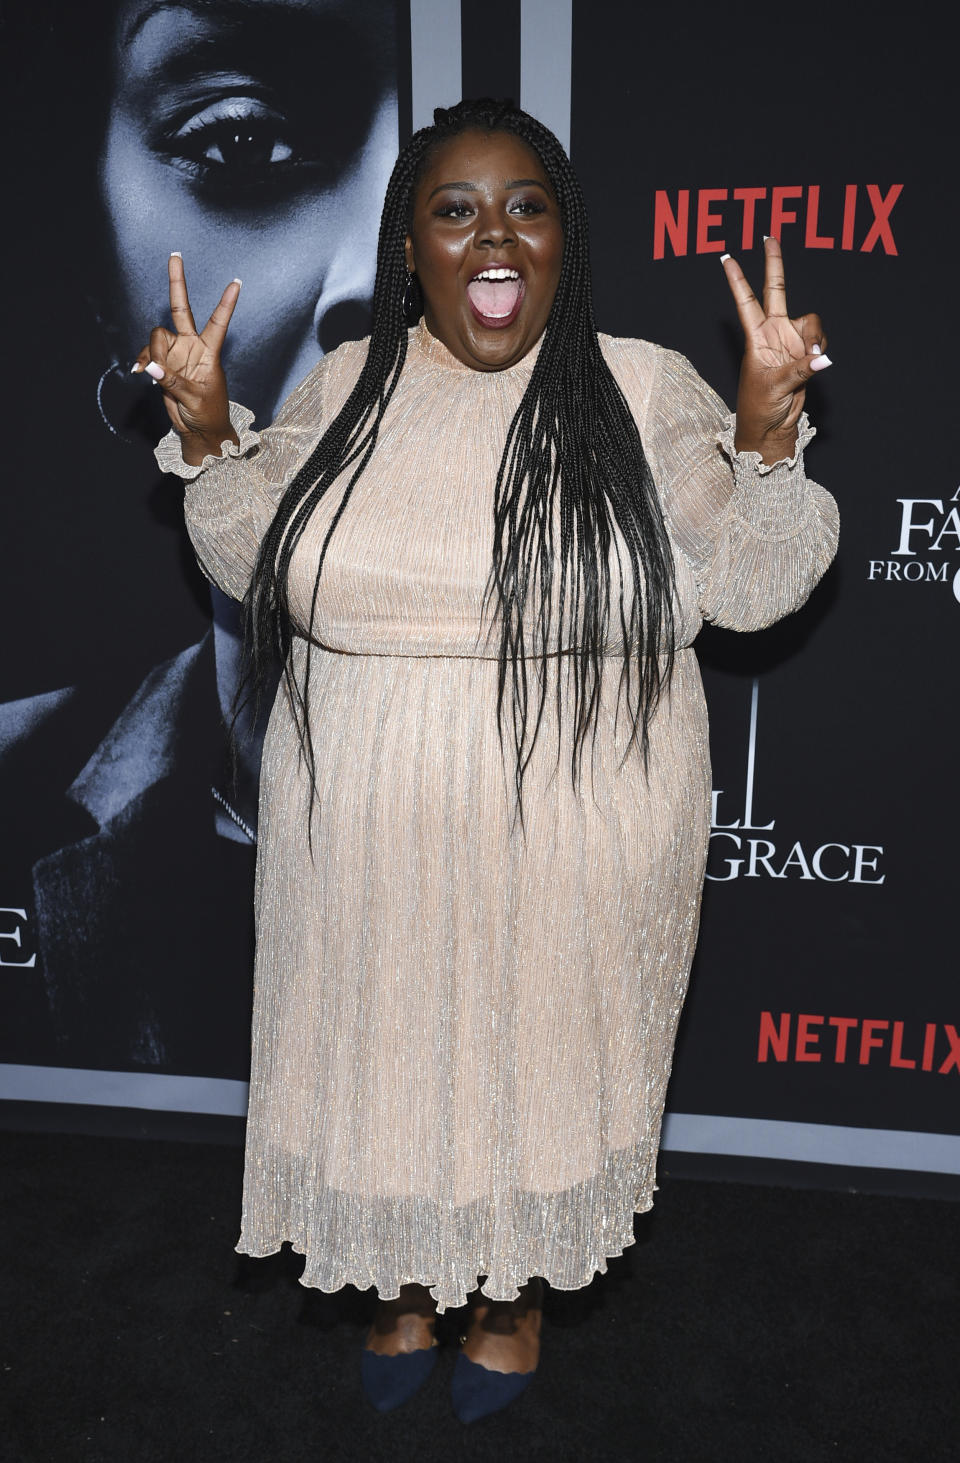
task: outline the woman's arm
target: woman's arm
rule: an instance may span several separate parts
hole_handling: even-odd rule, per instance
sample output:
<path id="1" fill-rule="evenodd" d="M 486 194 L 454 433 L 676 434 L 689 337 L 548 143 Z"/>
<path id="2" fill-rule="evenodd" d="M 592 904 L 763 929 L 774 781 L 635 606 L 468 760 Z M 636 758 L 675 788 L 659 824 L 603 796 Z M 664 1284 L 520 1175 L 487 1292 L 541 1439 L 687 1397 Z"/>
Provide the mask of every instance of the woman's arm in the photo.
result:
<path id="1" fill-rule="evenodd" d="M 838 524 L 837 504 L 828 492 L 805 476 L 803 450 L 814 434 L 804 413 L 798 415 L 792 427 L 793 445 L 781 448 L 779 461 L 765 462 L 759 449 L 736 451 L 737 420 L 686 360 L 673 352 L 660 351 L 647 421 L 646 439 L 672 541 L 694 569 L 703 618 L 726 628 L 744 631 L 762 629 L 800 607 L 828 567 L 836 551 Z"/>
<path id="2" fill-rule="evenodd" d="M 185 479 L 185 516 L 187 529 L 202 571 L 229 597 L 242 601 L 251 582 L 261 544 L 287 486 L 318 440 L 324 427 L 324 389 L 326 357 L 301 381 L 281 407 L 272 425 L 258 433 L 252 429 L 253 413 L 233 402 L 228 405 L 234 440 L 224 439 L 221 450 L 207 455 L 197 464 L 188 463 L 181 451 L 181 438 L 172 430 L 159 443 L 155 453 L 161 469 Z"/>
<path id="3" fill-rule="evenodd" d="M 825 353 L 826 339 L 819 316 L 812 314 L 790 319 L 787 308 L 784 268 L 779 242 L 767 236 L 764 241 L 765 274 L 762 306 L 755 296 L 738 263 L 728 254 L 721 259 L 744 334 L 744 351 L 738 387 L 735 446 L 738 452 L 757 452 L 762 463 L 769 466 L 793 455 L 806 387 L 813 375 L 833 364 Z"/>
<path id="4" fill-rule="evenodd" d="M 169 304 L 174 330 L 159 325 L 151 331 L 149 344 L 140 351 L 131 372 L 146 374 L 161 387 L 164 403 L 174 431 L 181 439 L 184 462 L 196 466 L 209 454 L 218 455 L 223 442 L 236 442 L 229 416 L 227 385 L 221 362 L 222 348 L 239 296 L 242 281 L 235 279 L 228 285 L 203 330 L 198 331 L 192 314 L 181 255 L 174 253 L 168 259 Z"/>
<path id="5" fill-rule="evenodd" d="M 238 279 L 229 284 L 203 331 L 197 331 L 189 301 L 182 260 L 176 253 L 168 261 L 170 307 L 174 330 L 156 326 L 132 370 L 149 375 L 161 388 L 172 428 L 155 451 L 160 468 L 187 480 L 185 519 L 201 568 L 228 596 L 242 601 L 252 577 L 262 541 L 285 488 L 321 434 L 322 423 L 321 361 L 284 403 L 272 427 L 259 434 L 252 430 L 253 413 L 229 401 L 220 355 L 241 287 Z"/>

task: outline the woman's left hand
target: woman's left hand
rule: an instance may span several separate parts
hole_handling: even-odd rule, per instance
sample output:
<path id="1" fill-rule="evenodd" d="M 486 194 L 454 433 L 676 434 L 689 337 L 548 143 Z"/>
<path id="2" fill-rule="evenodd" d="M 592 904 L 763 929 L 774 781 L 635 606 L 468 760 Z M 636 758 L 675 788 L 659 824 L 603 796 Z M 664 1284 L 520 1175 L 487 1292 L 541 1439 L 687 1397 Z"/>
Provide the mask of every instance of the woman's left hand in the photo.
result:
<path id="1" fill-rule="evenodd" d="M 782 256 L 778 240 L 765 239 L 765 277 L 761 306 L 736 260 L 726 255 L 723 266 L 744 332 L 745 348 L 738 389 L 735 447 L 739 451 L 758 451 L 766 464 L 791 456 L 795 447 L 797 422 L 803 409 L 806 386 L 813 374 L 832 364 L 825 353 L 826 339 L 819 316 L 810 314 L 793 319 L 788 317 Z"/>

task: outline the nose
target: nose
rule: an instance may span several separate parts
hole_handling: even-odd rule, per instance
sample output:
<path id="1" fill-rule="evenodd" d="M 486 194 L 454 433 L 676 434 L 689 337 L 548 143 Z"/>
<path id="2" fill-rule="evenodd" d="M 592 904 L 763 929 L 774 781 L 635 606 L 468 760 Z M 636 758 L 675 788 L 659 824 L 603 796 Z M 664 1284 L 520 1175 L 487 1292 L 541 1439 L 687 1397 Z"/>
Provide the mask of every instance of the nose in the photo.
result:
<path id="1" fill-rule="evenodd" d="M 491 206 L 482 209 L 478 216 L 474 242 L 477 247 L 485 247 L 498 248 L 508 244 L 516 244 L 516 234 L 511 216 L 504 207 Z"/>

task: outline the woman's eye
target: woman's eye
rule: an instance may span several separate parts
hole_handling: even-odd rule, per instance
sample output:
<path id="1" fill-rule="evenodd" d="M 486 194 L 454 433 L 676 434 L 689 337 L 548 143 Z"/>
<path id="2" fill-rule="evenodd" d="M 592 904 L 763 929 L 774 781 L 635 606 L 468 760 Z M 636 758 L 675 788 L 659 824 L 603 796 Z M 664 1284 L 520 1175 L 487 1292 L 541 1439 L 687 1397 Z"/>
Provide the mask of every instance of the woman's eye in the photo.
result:
<path id="1" fill-rule="evenodd" d="M 296 146 L 292 129 L 288 120 L 253 97 L 226 97 L 191 115 L 185 123 L 164 133 L 158 147 L 171 161 L 200 180 L 231 184 L 263 182 L 303 160 Z"/>
<path id="2" fill-rule="evenodd" d="M 473 211 L 471 205 L 464 201 L 455 201 L 441 206 L 437 211 L 437 216 L 442 217 L 462 218 L 470 216 Z"/>
<path id="3" fill-rule="evenodd" d="M 531 216 L 540 214 L 545 211 L 545 206 L 539 199 L 523 198 L 516 201 L 510 205 L 510 212 L 514 213 L 518 213 L 524 216 Z"/>

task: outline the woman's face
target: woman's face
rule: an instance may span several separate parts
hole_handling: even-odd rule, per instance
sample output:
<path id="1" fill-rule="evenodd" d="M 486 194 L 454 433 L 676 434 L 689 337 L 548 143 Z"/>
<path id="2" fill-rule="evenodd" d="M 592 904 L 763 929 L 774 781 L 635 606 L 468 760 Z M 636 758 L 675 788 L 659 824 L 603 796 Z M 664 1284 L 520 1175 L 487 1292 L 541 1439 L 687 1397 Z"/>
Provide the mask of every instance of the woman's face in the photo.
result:
<path id="1" fill-rule="evenodd" d="M 379 211 L 397 146 L 393 6 L 384 0 L 124 0 L 117 32 L 116 83 L 100 170 L 122 294 L 122 334 L 130 360 L 147 340 L 151 326 L 169 320 L 165 263 L 170 251 L 181 250 L 198 325 L 203 323 L 229 279 L 239 276 L 245 284 L 228 338 L 225 362 L 231 395 L 267 415 L 321 355 L 323 319 L 336 306 L 364 306 L 372 296 Z"/>
<path id="2" fill-rule="evenodd" d="M 500 370 L 520 360 L 538 340 L 546 325 L 559 280 L 564 247 L 559 205 L 538 155 L 512 133 L 467 132 L 440 146 L 430 160 L 416 190 L 411 230 L 406 247 L 407 266 L 417 273 L 423 293 L 426 326 L 460 361 L 478 370 Z"/>

